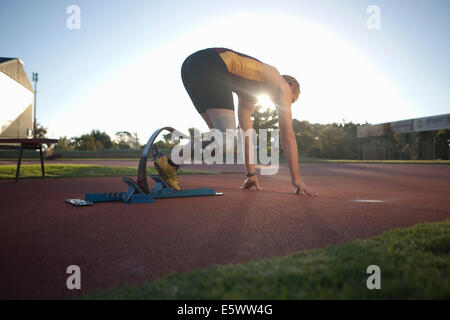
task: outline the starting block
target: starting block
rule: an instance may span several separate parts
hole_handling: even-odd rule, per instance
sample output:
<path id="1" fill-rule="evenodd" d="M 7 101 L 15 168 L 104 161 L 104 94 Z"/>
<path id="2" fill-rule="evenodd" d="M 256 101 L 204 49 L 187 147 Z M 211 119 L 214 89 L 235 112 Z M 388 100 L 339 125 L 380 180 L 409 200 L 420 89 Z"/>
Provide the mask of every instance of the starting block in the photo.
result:
<path id="1" fill-rule="evenodd" d="M 152 203 L 155 201 L 150 196 L 143 194 L 136 194 L 131 197 L 126 198 L 124 192 L 119 193 L 90 193 L 85 195 L 85 201 L 94 203 L 99 202 L 117 202 L 122 201 L 126 203 L 134 204 L 139 203 Z"/>
<path id="2" fill-rule="evenodd" d="M 188 189 L 177 191 L 171 188 L 161 179 L 159 175 L 150 175 L 154 182 L 154 186 L 150 190 L 147 180 L 147 176 L 146 167 L 149 154 L 152 153 L 155 157 L 161 155 L 158 149 L 153 144 L 160 132 L 167 129 L 170 133 L 176 130 L 168 126 L 155 131 L 147 143 L 143 151 L 143 153 L 139 163 L 137 181 L 134 180 L 128 177 L 125 177 L 121 180 L 129 186 L 126 192 L 104 193 L 89 193 L 85 195 L 86 202 L 117 202 L 121 201 L 128 204 L 147 203 L 153 203 L 155 198 L 156 199 L 188 197 L 207 196 L 219 196 L 224 194 L 215 191 L 213 188 L 208 188 Z"/>

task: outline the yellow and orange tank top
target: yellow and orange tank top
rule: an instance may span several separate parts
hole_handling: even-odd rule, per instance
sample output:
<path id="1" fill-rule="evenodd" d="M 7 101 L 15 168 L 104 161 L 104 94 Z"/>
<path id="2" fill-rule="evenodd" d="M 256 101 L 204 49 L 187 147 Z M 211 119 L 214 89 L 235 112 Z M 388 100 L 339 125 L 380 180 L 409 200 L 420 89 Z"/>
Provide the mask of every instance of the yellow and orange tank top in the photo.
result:
<path id="1" fill-rule="evenodd" d="M 263 63 L 257 59 L 247 55 L 233 51 L 233 50 L 225 48 L 211 48 L 217 52 L 227 67 L 229 72 L 234 75 L 241 77 L 248 80 L 251 80 L 262 83 L 263 81 L 263 77 L 264 63 Z"/>

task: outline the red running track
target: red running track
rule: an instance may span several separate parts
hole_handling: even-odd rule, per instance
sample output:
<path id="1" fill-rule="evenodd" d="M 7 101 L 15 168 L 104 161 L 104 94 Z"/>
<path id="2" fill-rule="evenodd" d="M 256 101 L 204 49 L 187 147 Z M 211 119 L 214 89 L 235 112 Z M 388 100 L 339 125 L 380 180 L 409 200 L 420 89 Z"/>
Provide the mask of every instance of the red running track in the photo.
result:
<path id="1" fill-rule="evenodd" d="M 297 251 L 377 235 L 389 229 L 411 226 L 423 222 L 450 219 L 450 165 L 344 164 L 309 163 L 300 165 L 302 177 L 319 196 L 314 198 L 295 195 L 289 183 L 289 172 L 284 166 L 276 176 L 260 176 L 264 190 L 239 190 L 244 175 L 228 170 L 228 174 L 183 176 L 184 187 L 197 187 L 212 186 L 226 194 L 221 197 L 163 199 L 151 204 L 129 205 L 121 203 L 100 203 L 90 207 L 73 207 L 64 202 L 64 198 L 84 197 L 85 192 L 125 191 L 126 187 L 120 178 L 28 179 L 18 182 L 0 180 L 0 299 L 66 298 L 76 294 L 66 289 L 66 268 L 70 265 L 80 265 L 82 274 L 82 290 L 76 293 L 81 294 L 102 288 L 153 280 L 174 271 L 179 272 L 221 264 L 233 263 L 284 255 Z M 379 200 L 383 202 L 356 202 L 352 200 Z"/>

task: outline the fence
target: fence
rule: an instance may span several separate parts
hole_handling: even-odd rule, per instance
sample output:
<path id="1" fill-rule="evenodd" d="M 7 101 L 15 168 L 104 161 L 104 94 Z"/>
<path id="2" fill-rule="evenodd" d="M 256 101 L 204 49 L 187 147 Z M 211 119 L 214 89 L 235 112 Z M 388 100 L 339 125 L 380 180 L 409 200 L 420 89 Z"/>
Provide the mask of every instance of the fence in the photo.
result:
<path id="1" fill-rule="evenodd" d="M 358 139 L 358 158 L 365 160 L 434 160 L 439 159 L 448 160 L 450 155 L 449 142 L 446 138 L 441 139 L 437 138 L 435 132 L 431 132 L 411 133 L 387 135 L 361 138 Z"/>

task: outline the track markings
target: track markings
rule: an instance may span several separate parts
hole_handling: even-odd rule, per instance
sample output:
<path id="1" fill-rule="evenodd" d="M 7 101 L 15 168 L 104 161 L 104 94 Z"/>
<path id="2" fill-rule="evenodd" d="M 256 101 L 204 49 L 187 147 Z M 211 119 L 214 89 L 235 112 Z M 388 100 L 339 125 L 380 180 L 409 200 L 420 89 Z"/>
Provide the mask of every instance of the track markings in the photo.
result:
<path id="1" fill-rule="evenodd" d="M 383 200 L 372 200 L 362 199 L 359 199 L 355 200 L 349 200 L 354 202 L 369 203 L 382 203 L 387 201 Z"/>

